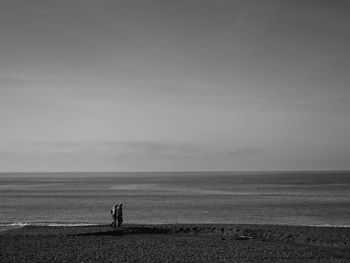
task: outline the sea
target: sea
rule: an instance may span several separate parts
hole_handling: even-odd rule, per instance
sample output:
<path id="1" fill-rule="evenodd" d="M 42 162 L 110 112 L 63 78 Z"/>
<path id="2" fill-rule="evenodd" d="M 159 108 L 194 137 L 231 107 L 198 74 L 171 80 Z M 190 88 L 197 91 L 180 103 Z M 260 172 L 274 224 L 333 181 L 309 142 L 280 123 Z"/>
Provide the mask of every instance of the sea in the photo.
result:
<path id="1" fill-rule="evenodd" d="M 110 210 L 114 204 L 123 202 L 124 223 L 152 224 L 199 223 L 266 224 L 350 227 L 350 171 L 320 171 L 270 172 L 183 172 L 97 173 L 0 173 L 0 229 L 30 225 L 59 225 L 70 226 L 81 225 L 110 224 L 112 220 Z"/>

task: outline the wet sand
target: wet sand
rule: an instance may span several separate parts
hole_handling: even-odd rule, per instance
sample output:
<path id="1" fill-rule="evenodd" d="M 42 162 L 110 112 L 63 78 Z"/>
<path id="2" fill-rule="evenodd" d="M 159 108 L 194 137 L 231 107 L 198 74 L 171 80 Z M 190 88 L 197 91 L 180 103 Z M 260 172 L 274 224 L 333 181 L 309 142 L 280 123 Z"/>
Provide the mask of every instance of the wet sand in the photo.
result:
<path id="1" fill-rule="evenodd" d="M 269 225 L 221 225 L 177 224 L 175 225 L 125 225 L 122 230 L 114 230 L 109 226 L 59 227 L 42 227 L 34 226 L 0 232 L 0 262 L 140 262 L 350 262 L 350 228 L 316 227 L 285 226 Z"/>

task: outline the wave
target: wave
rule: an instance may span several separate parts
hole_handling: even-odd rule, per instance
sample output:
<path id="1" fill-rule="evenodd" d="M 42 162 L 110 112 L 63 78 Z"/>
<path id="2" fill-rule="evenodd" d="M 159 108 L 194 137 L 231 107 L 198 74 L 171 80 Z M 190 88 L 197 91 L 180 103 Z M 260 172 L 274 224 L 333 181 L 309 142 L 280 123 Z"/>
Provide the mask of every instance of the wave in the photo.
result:
<path id="1" fill-rule="evenodd" d="M 346 224 L 313 224 L 315 225 L 310 225 L 308 226 L 317 227 L 330 227 L 345 228 L 350 228 L 350 225 Z"/>
<path id="2" fill-rule="evenodd" d="M 0 223 L 0 227 L 2 228 L 11 227 L 11 228 L 31 226 L 41 226 L 60 227 L 69 227 L 88 226 L 100 226 L 104 224 L 88 223 L 79 223 L 81 222 L 75 223 L 71 223 L 51 222 L 14 222 L 12 223 Z"/>
<path id="3" fill-rule="evenodd" d="M 157 184 L 122 184 L 118 185 L 114 185 L 109 187 L 110 190 L 141 190 L 148 191 L 171 192 L 180 194 L 185 195 L 237 195 L 241 196 L 252 195 L 286 195 L 285 193 L 277 192 L 265 192 L 243 191 L 217 190 L 205 189 L 196 188 L 182 187 L 171 187 L 163 185 Z M 300 193 L 295 194 L 288 194 L 291 195 L 300 195 Z"/>
<path id="4" fill-rule="evenodd" d="M 109 189 L 114 190 L 152 190 L 157 189 L 158 185 L 156 184 L 120 184 L 118 185 L 113 185 L 109 187 Z"/>
<path id="5" fill-rule="evenodd" d="M 38 227 L 76 227 L 97 226 L 104 226 L 107 224 L 99 223 L 90 223 L 78 222 L 74 223 L 54 222 L 15 222 L 9 223 L 5 222 L 7 223 L 0 223 L 0 228 L 19 228 L 31 226 Z M 350 224 L 310 224 L 306 225 L 302 224 L 276 224 L 274 225 L 298 226 L 319 227 L 324 227 L 345 228 L 350 228 Z M 224 225 L 237 225 L 233 223 L 232 224 L 228 223 L 224 223 Z M 154 223 L 150 225 L 162 225 L 162 223 L 156 224 L 158 223 Z M 209 225 L 215 224 L 213 223 L 206 223 Z M 197 223 L 200 224 L 207 224 L 205 223 Z M 176 224 L 173 225 L 177 225 L 177 222 Z M 257 224 L 252 224 L 255 225 Z"/>

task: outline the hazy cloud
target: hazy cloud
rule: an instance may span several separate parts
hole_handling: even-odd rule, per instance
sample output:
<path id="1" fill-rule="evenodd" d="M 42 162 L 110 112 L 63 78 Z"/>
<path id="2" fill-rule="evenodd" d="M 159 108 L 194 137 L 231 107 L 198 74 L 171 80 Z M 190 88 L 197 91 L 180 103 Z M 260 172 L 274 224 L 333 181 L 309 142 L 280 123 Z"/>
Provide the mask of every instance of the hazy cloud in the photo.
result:
<path id="1" fill-rule="evenodd" d="M 238 149 L 231 151 L 226 152 L 225 154 L 228 154 L 233 156 L 250 155 L 254 155 L 259 154 L 263 152 L 263 149 L 257 148 L 244 148 L 242 149 Z"/>
<path id="2" fill-rule="evenodd" d="M 251 1 L 205 0 L 149 0 L 145 1 L 115 0 L 111 1 L 81 0 L 38 1 L 34 0 L 2 0 L 0 4 L 0 152 L 0 170 L 60 170 L 92 170 L 105 169 L 111 170 L 210 169 L 225 170 L 253 169 L 350 168 L 349 153 L 341 147 L 350 147 L 350 73 L 350 1 L 308 0 L 302 1 L 280 0 Z"/>
<path id="3" fill-rule="evenodd" d="M 222 156 L 244 156 L 255 155 L 261 153 L 263 149 L 253 148 L 248 148 L 236 149 L 232 148 L 227 150 L 219 149 L 214 149 L 211 147 L 204 147 L 203 145 L 199 145 L 187 143 L 175 143 L 163 142 L 141 141 L 128 142 L 114 141 L 104 141 L 102 142 L 46 142 L 20 143 L 8 144 L 0 148 L 0 152 L 4 153 L 21 154 L 80 154 L 107 155 L 150 156 Z"/>
<path id="4" fill-rule="evenodd" d="M 0 89 L 4 89 L 19 87 L 32 86 L 37 83 L 34 79 L 31 79 L 18 76 L 17 77 L 13 76 L 0 76 Z"/>

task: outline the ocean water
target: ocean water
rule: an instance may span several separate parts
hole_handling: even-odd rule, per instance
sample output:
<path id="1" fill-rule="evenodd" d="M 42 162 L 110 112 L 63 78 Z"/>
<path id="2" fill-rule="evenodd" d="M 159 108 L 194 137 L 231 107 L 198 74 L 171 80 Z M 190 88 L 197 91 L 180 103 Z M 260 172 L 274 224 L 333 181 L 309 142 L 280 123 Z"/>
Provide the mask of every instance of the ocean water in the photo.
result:
<path id="1" fill-rule="evenodd" d="M 0 227 L 15 226 L 26 224 L 103 224 L 111 222 L 110 208 L 117 202 L 124 202 L 124 223 L 241 223 L 333 226 L 350 226 L 350 172 L 206 172 L 184 173 L 66 173 L 14 174 L 4 173 L 0 174 Z"/>

